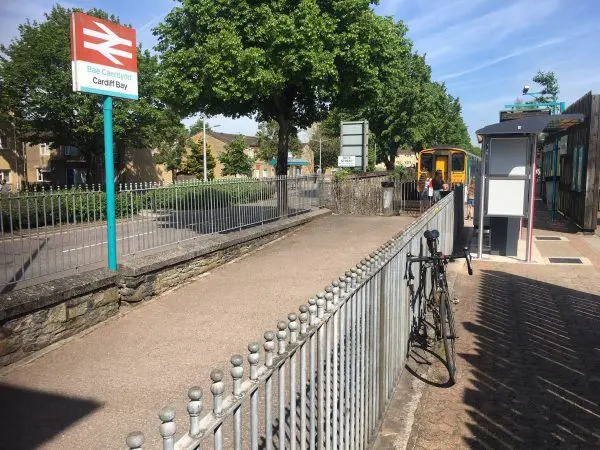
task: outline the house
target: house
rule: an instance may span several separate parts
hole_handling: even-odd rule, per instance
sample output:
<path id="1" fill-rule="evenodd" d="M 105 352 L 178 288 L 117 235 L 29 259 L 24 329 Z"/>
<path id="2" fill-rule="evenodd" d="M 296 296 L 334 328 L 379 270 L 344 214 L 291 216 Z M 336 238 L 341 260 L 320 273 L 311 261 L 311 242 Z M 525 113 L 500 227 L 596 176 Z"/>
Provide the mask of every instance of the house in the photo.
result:
<path id="1" fill-rule="evenodd" d="M 16 130 L 10 122 L 3 122 L 0 122 L 0 181 L 5 179 L 8 189 L 17 189 L 20 187 L 24 165 L 24 154 L 16 135 Z"/>
<path id="2" fill-rule="evenodd" d="M 301 146 L 301 151 L 300 155 L 295 156 L 291 153 L 288 153 L 288 169 L 287 176 L 300 176 L 313 174 L 315 169 L 314 160 L 314 154 L 307 143 L 303 143 Z M 273 158 L 269 161 L 269 165 L 274 168 L 277 162 L 275 158 Z"/>
<path id="3" fill-rule="evenodd" d="M 394 164 L 395 166 L 412 167 L 416 167 L 418 159 L 417 155 L 418 154 L 411 149 L 407 149 L 397 148 Z M 384 163 L 380 163 L 375 166 L 375 169 L 383 171 L 387 170 L 387 169 Z"/>
<path id="4" fill-rule="evenodd" d="M 398 149 L 395 160 L 395 165 L 400 165 L 406 167 L 415 167 L 417 164 L 417 153 L 410 149 Z"/>

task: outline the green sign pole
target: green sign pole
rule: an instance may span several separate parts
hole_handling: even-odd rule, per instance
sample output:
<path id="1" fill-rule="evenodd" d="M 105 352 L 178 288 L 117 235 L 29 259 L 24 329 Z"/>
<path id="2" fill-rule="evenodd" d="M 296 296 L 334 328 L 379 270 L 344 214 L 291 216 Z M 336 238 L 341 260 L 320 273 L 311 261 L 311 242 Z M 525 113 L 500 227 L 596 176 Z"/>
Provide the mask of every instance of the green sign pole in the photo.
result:
<path id="1" fill-rule="evenodd" d="M 116 234 L 116 207 L 115 194 L 114 171 L 113 142 L 112 112 L 113 108 L 111 96 L 105 96 L 103 103 L 104 135 L 105 157 L 106 204 L 108 255 L 108 268 L 113 271 L 117 271 Z"/>

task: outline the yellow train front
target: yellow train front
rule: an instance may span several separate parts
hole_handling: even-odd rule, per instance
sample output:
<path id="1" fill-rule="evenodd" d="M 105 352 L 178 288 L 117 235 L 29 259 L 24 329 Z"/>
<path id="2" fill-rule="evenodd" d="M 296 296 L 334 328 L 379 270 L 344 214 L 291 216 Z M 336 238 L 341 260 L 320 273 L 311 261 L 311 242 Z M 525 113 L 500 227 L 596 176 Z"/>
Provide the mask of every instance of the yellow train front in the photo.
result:
<path id="1" fill-rule="evenodd" d="M 466 184 L 470 177 L 474 175 L 474 168 L 478 163 L 479 157 L 459 147 L 449 146 L 437 146 L 421 150 L 418 155 L 418 179 L 420 179 L 423 173 L 426 177 L 434 177 L 437 172 L 441 172 L 443 180 L 451 184 Z"/>

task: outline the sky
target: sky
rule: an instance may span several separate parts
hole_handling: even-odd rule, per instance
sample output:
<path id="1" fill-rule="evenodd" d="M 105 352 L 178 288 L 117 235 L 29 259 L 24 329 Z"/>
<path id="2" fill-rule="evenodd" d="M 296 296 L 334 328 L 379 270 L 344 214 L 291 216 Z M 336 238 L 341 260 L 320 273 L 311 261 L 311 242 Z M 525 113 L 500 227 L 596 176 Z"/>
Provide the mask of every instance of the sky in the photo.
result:
<path id="1" fill-rule="evenodd" d="M 598 24 L 600 20 L 600 0 L 381 0 L 375 9 L 379 14 L 390 16 L 403 21 L 418 53 L 425 54 L 435 80 L 445 82 L 449 93 L 461 100 L 463 115 L 473 141 L 475 130 L 498 121 L 498 111 L 520 97 L 523 85 L 530 84 L 532 93 L 538 91 L 531 79 L 538 70 L 554 71 L 559 79 L 560 99 L 568 105 L 589 91 L 600 93 L 600 68 Z M 65 7 L 100 8 L 120 17 L 121 21 L 132 25 L 138 30 L 138 40 L 149 49 L 157 42 L 151 31 L 176 3 L 171 0 L 72 0 L 60 3 Z M 18 24 L 28 19 L 40 21 L 56 0 L 0 0 L 0 43 L 6 44 L 16 36 Z M 208 120 L 212 127 L 219 126 L 215 131 L 253 135 L 257 132 L 257 124 L 252 118 L 232 119 L 216 115 Z M 188 118 L 185 123 L 192 123 L 195 118 Z"/>

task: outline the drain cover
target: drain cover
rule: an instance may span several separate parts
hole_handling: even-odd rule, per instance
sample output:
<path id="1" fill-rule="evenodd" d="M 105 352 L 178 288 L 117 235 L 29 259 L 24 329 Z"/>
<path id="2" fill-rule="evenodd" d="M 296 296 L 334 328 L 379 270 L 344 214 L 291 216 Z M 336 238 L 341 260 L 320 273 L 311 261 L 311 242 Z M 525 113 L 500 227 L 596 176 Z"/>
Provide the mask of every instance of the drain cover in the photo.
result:
<path id="1" fill-rule="evenodd" d="M 548 258 L 548 259 L 550 263 L 565 264 L 583 264 L 582 260 L 579 258 L 559 257 L 550 257 L 552 258 Z"/>
<path id="2" fill-rule="evenodd" d="M 560 241 L 561 239 L 560 237 L 556 236 L 535 236 L 536 240 L 543 241 Z"/>

